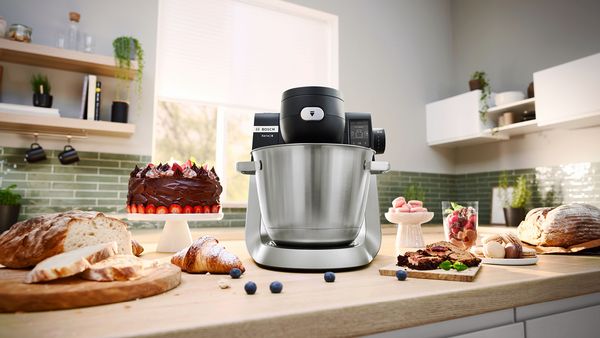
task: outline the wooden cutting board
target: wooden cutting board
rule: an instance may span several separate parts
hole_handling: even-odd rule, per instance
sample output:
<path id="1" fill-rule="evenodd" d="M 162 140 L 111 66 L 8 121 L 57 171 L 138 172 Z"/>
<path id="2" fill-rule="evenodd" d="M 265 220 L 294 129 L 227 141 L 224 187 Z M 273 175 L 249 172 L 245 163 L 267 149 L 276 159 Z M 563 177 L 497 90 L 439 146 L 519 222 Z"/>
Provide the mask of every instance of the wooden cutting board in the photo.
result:
<path id="1" fill-rule="evenodd" d="M 387 276 L 396 276 L 396 271 L 403 269 L 407 271 L 408 277 L 415 278 L 431 279 L 452 281 L 471 282 L 474 280 L 482 265 L 475 267 L 471 267 L 466 270 L 459 272 L 453 269 L 447 271 L 442 269 L 430 270 L 415 270 L 403 267 L 400 267 L 393 263 L 380 268 L 379 271 L 380 275 Z"/>
<path id="2" fill-rule="evenodd" d="M 0 312 L 31 312 L 74 308 L 114 303 L 152 296 L 159 294 L 174 288 L 180 284 L 181 278 L 181 269 L 173 264 L 162 264 L 147 275 L 139 279 L 130 281 L 98 282 L 83 280 L 76 276 L 38 284 L 26 284 L 22 282 L 29 270 L 19 270 L 4 268 L 0 268 Z"/>

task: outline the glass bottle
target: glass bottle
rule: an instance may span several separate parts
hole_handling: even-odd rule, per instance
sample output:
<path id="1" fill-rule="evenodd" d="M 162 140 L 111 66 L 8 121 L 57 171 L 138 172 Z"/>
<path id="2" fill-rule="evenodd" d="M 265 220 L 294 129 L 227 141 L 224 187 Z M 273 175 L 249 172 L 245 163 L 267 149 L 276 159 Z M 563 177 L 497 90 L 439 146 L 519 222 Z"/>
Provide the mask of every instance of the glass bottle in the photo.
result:
<path id="1" fill-rule="evenodd" d="M 80 37 L 79 26 L 80 14 L 76 12 L 69 12 L 69 18 L 70 22 L 67 31 L 67 35 L 66 48 L 74 50 L 78 50 Z"/>

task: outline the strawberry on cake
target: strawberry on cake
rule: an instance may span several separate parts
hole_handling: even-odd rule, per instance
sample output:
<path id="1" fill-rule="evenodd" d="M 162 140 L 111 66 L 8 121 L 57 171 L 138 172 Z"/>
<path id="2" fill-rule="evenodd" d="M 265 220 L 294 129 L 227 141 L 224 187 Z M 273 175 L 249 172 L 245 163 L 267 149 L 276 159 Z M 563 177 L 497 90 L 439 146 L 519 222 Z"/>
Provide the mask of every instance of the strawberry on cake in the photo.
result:
<path id="1" fill-rule="evenodd" d="M 188 160 L 182 165 L 177 163 L 155 165 L 151 163 L 142 169 L 136 166 L 130 175 L 127 200 L 127 212 L 132 213 L 166 214 L 171 213 L 218 213 L 220 209 L 220 195 L 223 189 L 214 168 L 210 169 L 205 165 L 200 167 Z"/>

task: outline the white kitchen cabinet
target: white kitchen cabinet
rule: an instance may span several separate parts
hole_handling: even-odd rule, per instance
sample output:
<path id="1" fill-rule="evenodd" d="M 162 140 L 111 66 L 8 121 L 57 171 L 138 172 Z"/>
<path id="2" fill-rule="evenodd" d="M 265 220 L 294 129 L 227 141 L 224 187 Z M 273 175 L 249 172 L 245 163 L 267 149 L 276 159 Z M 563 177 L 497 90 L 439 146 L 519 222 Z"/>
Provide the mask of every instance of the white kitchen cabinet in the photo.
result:
<path id="1" fill-rule="evenodd" d="M 588 338 L 596 338 L 599 336 L 598 327 L 598 321 L 600 318 L 600 305 L 594 306 L 567 312 L 547 316 L 525 321 L 525 332 L 527 338 L 562 338 L 567 337 Z"/>
<path id="2" fill-rule="evenodd" d="M 600 53 L 589 56 L 534 73 L 536 104 L 536 115 L 539 126 L 571 127 L 585 127 L 600 124 Z"/>
<path id="3" fill-rule="evenodd" d="M 491 328 L 504 327 L 514 324 L 514 313 L 512 308 L 481 314 L 418 326 L 365 336 L 369 338 L 410 338 L 414 337 L 425 338 L 439 338 L 465 334 L 465 333 L 486 331 Z"/>
<path id="4" fill-rule="evenodd" d="M 497 128 L 485 127 L 479 118 L 479 97 L 481 92 L 477 90 L 427 104 L 426 109 L 427 143 L 431 146 L 447 146 L 451 147 L 491 142 L 508 139 L 512 136 L 532 133 L 554 128 L 578 128 L 600 125 L 600 53 L 589 56 L 534 73 L 535 97 L 499 107 L 489 107 L 488 118 L 492 121 L 496 121 L 499 115 L 506 111 L 518 111 L 536 109 L 536 120 L 521 122 Z"/>
<path id="5" fill-rule="evenodd" d="M 426 107 L 426 125 L 427 141 L 430 146 L 440 145 L 451 146 L 490 142 L 500 139 L 506 139 L 506 136 L 485 134 L 483 132 L 486 128 L 481 121 L 479 113 L 479 102 L 481 91 L 475 90 L 449 98 L 427 104 Z"/>
<path id="6" fill-rule="evenodd" d="M 541 317 L 588 307 L 600 305 L 600 292 L 552 301 L 528 305 L 515 308 L 515 321 L 524 321 Z"/>
<path id="7" fill-rule="evenodd" d="M 515 338 L 524 338 L 525 336 L 524 323 L 517 323 L 494 328 L 472 332 L 465 334 L 449 337 L 452 338 Z"/>

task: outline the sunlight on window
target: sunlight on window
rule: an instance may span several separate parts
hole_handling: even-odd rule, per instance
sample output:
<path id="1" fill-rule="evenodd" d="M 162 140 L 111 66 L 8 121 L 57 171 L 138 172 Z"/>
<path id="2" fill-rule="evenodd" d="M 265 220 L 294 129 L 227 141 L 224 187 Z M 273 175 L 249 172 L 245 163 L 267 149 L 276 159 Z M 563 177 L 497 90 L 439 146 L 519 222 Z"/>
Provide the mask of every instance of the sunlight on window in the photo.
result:
<path id="1" fill-rule="evenodd" d="M 200 103 L 187 102 L 159 101 L 156 118 L 153 163 L 163 163 L 172 161 L 183 162 L 190 158 L 195 158 L 200 164 L 207 163 L 210 168 L 214 166 L 220 178 L 223 187 L 222 202 L 244 203 L 247 201 L 248 187 L 248 177 L 238 173 L 235 169 L 236 162 L 249 160 L 250 156 L 252 137 L 252 130 L 254 111 L 247 109 L 219 107 Z"/>
<path id="2" fill-rule="evenodd" d="M 282 1 L 246 0 L 210 0 L 198 1 L 170 0 L 159 2 L 159 19 L 156 66 L 156 97 L 158 101 L 155 120 L 153 161 L 163 163 L 172 159 L 183 161 L 193 156 L 200 162 L 214 166 L 223 187 L 221 202 L 235 204 L 247 202 L 248 177 L 235 172 L 235 162 L 250 160 L 253 119 L 255 113 L 279 110 L 281 93 L 289 88 L 309 85 L 338 86 L 338 18 L 334 15 Z"/>
<path id="3" fill-rule="evenodd" d="M 154 129 L 155 139 L 153 162 L 166 162 L 172 159 L 183 162 L 194 156 L 200 164 L 207 163 L 211 168 L 216 162 L 216 135 L 217 107 L 190 103 L 159 101 Z"/>

